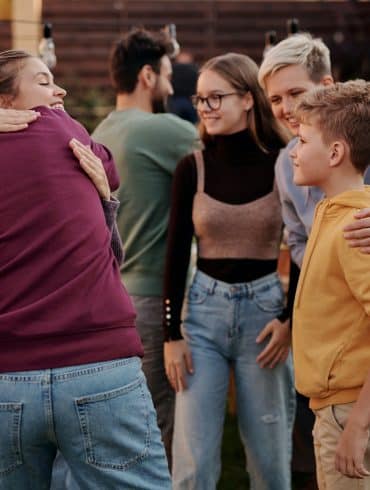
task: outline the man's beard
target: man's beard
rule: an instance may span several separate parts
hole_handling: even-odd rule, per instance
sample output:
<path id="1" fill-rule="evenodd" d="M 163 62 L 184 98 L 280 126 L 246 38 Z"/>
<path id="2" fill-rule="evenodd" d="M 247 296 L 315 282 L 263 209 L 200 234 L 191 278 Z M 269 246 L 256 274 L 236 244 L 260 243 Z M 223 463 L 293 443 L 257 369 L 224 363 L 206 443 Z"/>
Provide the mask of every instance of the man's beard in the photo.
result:
<path id="1" fill-rule="evenodd" d="M 163 113 L 167 112 L 167 99 L 163 97 L 156 97 L 152 99 L 152 105 L 153 113 L 157 114 L 159 113 Z"/>

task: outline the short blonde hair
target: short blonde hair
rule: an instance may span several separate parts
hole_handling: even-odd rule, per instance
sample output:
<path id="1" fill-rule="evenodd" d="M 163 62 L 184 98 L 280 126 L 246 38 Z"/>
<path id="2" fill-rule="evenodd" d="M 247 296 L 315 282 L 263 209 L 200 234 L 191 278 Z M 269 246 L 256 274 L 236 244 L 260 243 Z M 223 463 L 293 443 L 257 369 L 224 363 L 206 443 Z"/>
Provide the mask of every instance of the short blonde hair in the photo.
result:
<path id="1" fill-rule="evenodd" d="M 300 33 L 291 36 L 281 41 L 267 52 L 259 70 L 258 77 L 259 83 L 264 90 L 266 77 L 285 67 L 293 65 L 299 65 L 305 68 L 310 79 L 315 83 L 319 83 L 325 75 L 331 75 L 330 51 L 320 38 L 313 38 L 309 33 Z"/>
<path id="2" fill-rule="evenodd" d="M 363 174 L 370 162 L 370 82 L 361 79 L 342 83 L 337 83 L 330 86 L 317 88 L 304 94 L 295 110 L 295 115 L 298 121 L 316 126 L 321 132 L 323 141 L 327 144 L 338 138 L 346 142 L 350 151 L 350 159 L 354 167 Z"/>

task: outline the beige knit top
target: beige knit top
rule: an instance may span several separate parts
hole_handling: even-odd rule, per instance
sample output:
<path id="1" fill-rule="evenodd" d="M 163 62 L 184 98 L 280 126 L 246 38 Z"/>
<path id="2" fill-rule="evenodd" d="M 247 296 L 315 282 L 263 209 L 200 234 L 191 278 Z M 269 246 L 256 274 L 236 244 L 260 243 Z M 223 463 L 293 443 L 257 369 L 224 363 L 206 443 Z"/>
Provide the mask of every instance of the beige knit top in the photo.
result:
<path id="1" fill-rule="evenodd" d="M 254 201 L 243 204 L 232 204 L 224 203 L 213 198 L 204 192 L 204 164 L 202 152 L 198 151 L 194 153 L 197 169 L 197 191 L 194 197 L 192 217 L 198 246 L 198 255 L 202 258 L 239 258 L 274 259 L 278 258 L 282 229 L 281 208 L 277 188 L 275 183 L 272 192 Z M 246 186 L 254 184 L 246 182 Z"/>

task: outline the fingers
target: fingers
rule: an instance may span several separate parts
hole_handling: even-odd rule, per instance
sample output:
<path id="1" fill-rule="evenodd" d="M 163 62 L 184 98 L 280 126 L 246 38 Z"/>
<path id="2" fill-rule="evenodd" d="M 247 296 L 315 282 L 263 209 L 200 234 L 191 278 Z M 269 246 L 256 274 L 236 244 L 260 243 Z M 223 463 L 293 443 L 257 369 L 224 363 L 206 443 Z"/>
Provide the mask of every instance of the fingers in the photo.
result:
<path id="1" fill-rule="evenodd" d="M 260 343 L 269 336 L 271 336 L 266 346 L 258 356 L 257 355 L 256 361 L 261 368 L 274 368 L 279 362 L 285 362 L 289 354 L 290 336 L 289 321 L 283 323 L 276 319 L 274 319 L 265 326 L 256 339 L 256 343 Z"/>
<path id="2" fill-rule="evenodd" d="M 350 478 L 362 479 L 370 475 L 370 472 L 364 467 L 363 462 L 350 459 L 336 455 L 335 462 L 335 467 L 337 471 L 346 476 Z"/>
<path id="3" fill-rule="evenodd" d="M 273 330 L 271 324 L 272 323 L 268 323 L 256 338 L 256 343 L 260 343 L 264 341 L 265 340 L 267 336 L 271 334 Z"/>
<path id="4" fill-rule="evenodd" d="M 358 237 L 360 238 L 348 240 L 348 245 L 352 248 L 360 248 L 364 249 L 370 247 L 370 237 L 362 238 Z M 367 233 L 370 233 L 370 227 L 367 231 Z"/>
<path id="5" fill-rule="evenodd" d="M 281 362 L 285 362 L 288 356 L 289 352 L 289 348 L 282 346 L 272 345 L 268 345 L 259 355 L 256 360 L 258 364 L 262 369 L 266 367 L 271 369 Z"/>
<path id="6" fill-rule="evenodd" d="M 354 218 L 358 219 L 367 218 L 369 217 L 370 219 L 370 208 L 363 208 L 363 209 L 356 211 L 355 215 L 354 213 Z M 352 225 L 347 225 L 350 226 Z"/>
<path id="7" fill-rule="evenodd" d="M 186 352 L 185 357 L 185 365 L 188 373 L 193 374 L 194 372 L 193 364 L 192 360 L 192 356 L 191 356 L 190 352 Z"/>
<path id="8" fill-rule="evenodd" d="M 89 146 L 86 146 L 76 139 L 72 139 L 69 143 L 69 145 L 77 159 L 78 159 L 82 169 L 83 169 L 92 181 L 97 189 L 101 197 L 106 200 L 110 200 L 110 190 L 108 180 L 101 160 L 94 154 Z"/>
<path id="9" fill-rule="evenodd" d="M 178 386 L 176 368 L 175 370 L 175 365 L 171 363 L 167 368 L 166 370 L 166 374 L 169 382 L 174 390 L 177 392 L 179 391 Z"/>
<path id="10" fill-rule="evenodd" d="M 171 385 L 177 393 L 178 392 L 187 389 L 187 375 L 194 373 L 191 354 L 185 340 L 181 340 L 165 342 L 164 347 L 164 354 L 166 374 Z"/>
<path id="11" fill-rule="evenodd" d="M 365 215 L 359 219 L 355 220 L 347 225 L 343 228 L 345 238 L 357 238 L 359 233 L 362 229 L 366 229 L 370 228 L 370 214 Z M 368 208 L 368 211 L 370 211 L 370 208 Z M 357 215 L 354 216 L 357 217 Z"/>
<path id="12" fill-rule="evenodd" d="M 29 123 L 31 123 L 37 119 L 40 115 L 40 113 L 35 111 L 29 110 L 20 111 L 16 110 L 8 109 L 0 109 L 0 132 L 12 132 L 19 131 L 28 127 Z"/>
<path id="13" fill-rule="evenodd" d="M 179 361 L 174 361 L 176 362 L 171 362 L 168 366 L 166 370 L 167 376 L 170 383 L 174 390 L 177 392 L 184 390 L 187 388 L 186 376 L 184 367 L 183 363 Z"/>

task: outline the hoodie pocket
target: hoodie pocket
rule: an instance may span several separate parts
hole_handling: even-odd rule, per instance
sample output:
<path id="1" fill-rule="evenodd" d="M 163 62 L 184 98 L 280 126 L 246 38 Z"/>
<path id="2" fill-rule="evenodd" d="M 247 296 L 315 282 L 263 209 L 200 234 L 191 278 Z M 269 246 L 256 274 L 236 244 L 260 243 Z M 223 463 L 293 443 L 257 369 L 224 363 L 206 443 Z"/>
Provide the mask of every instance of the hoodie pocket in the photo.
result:
<path id="1" fill-rule="evenodd" d="M 342 355 L 345 345 L 341 344 L 336 351 L 335 355 L 332 360 L 329 366 L 327 374 L 326 382 L 327 386 L 326 387 L 327 391 L 331 391 L 338 388 L 337 384 L 338 376 L 340 369 Z"/>

